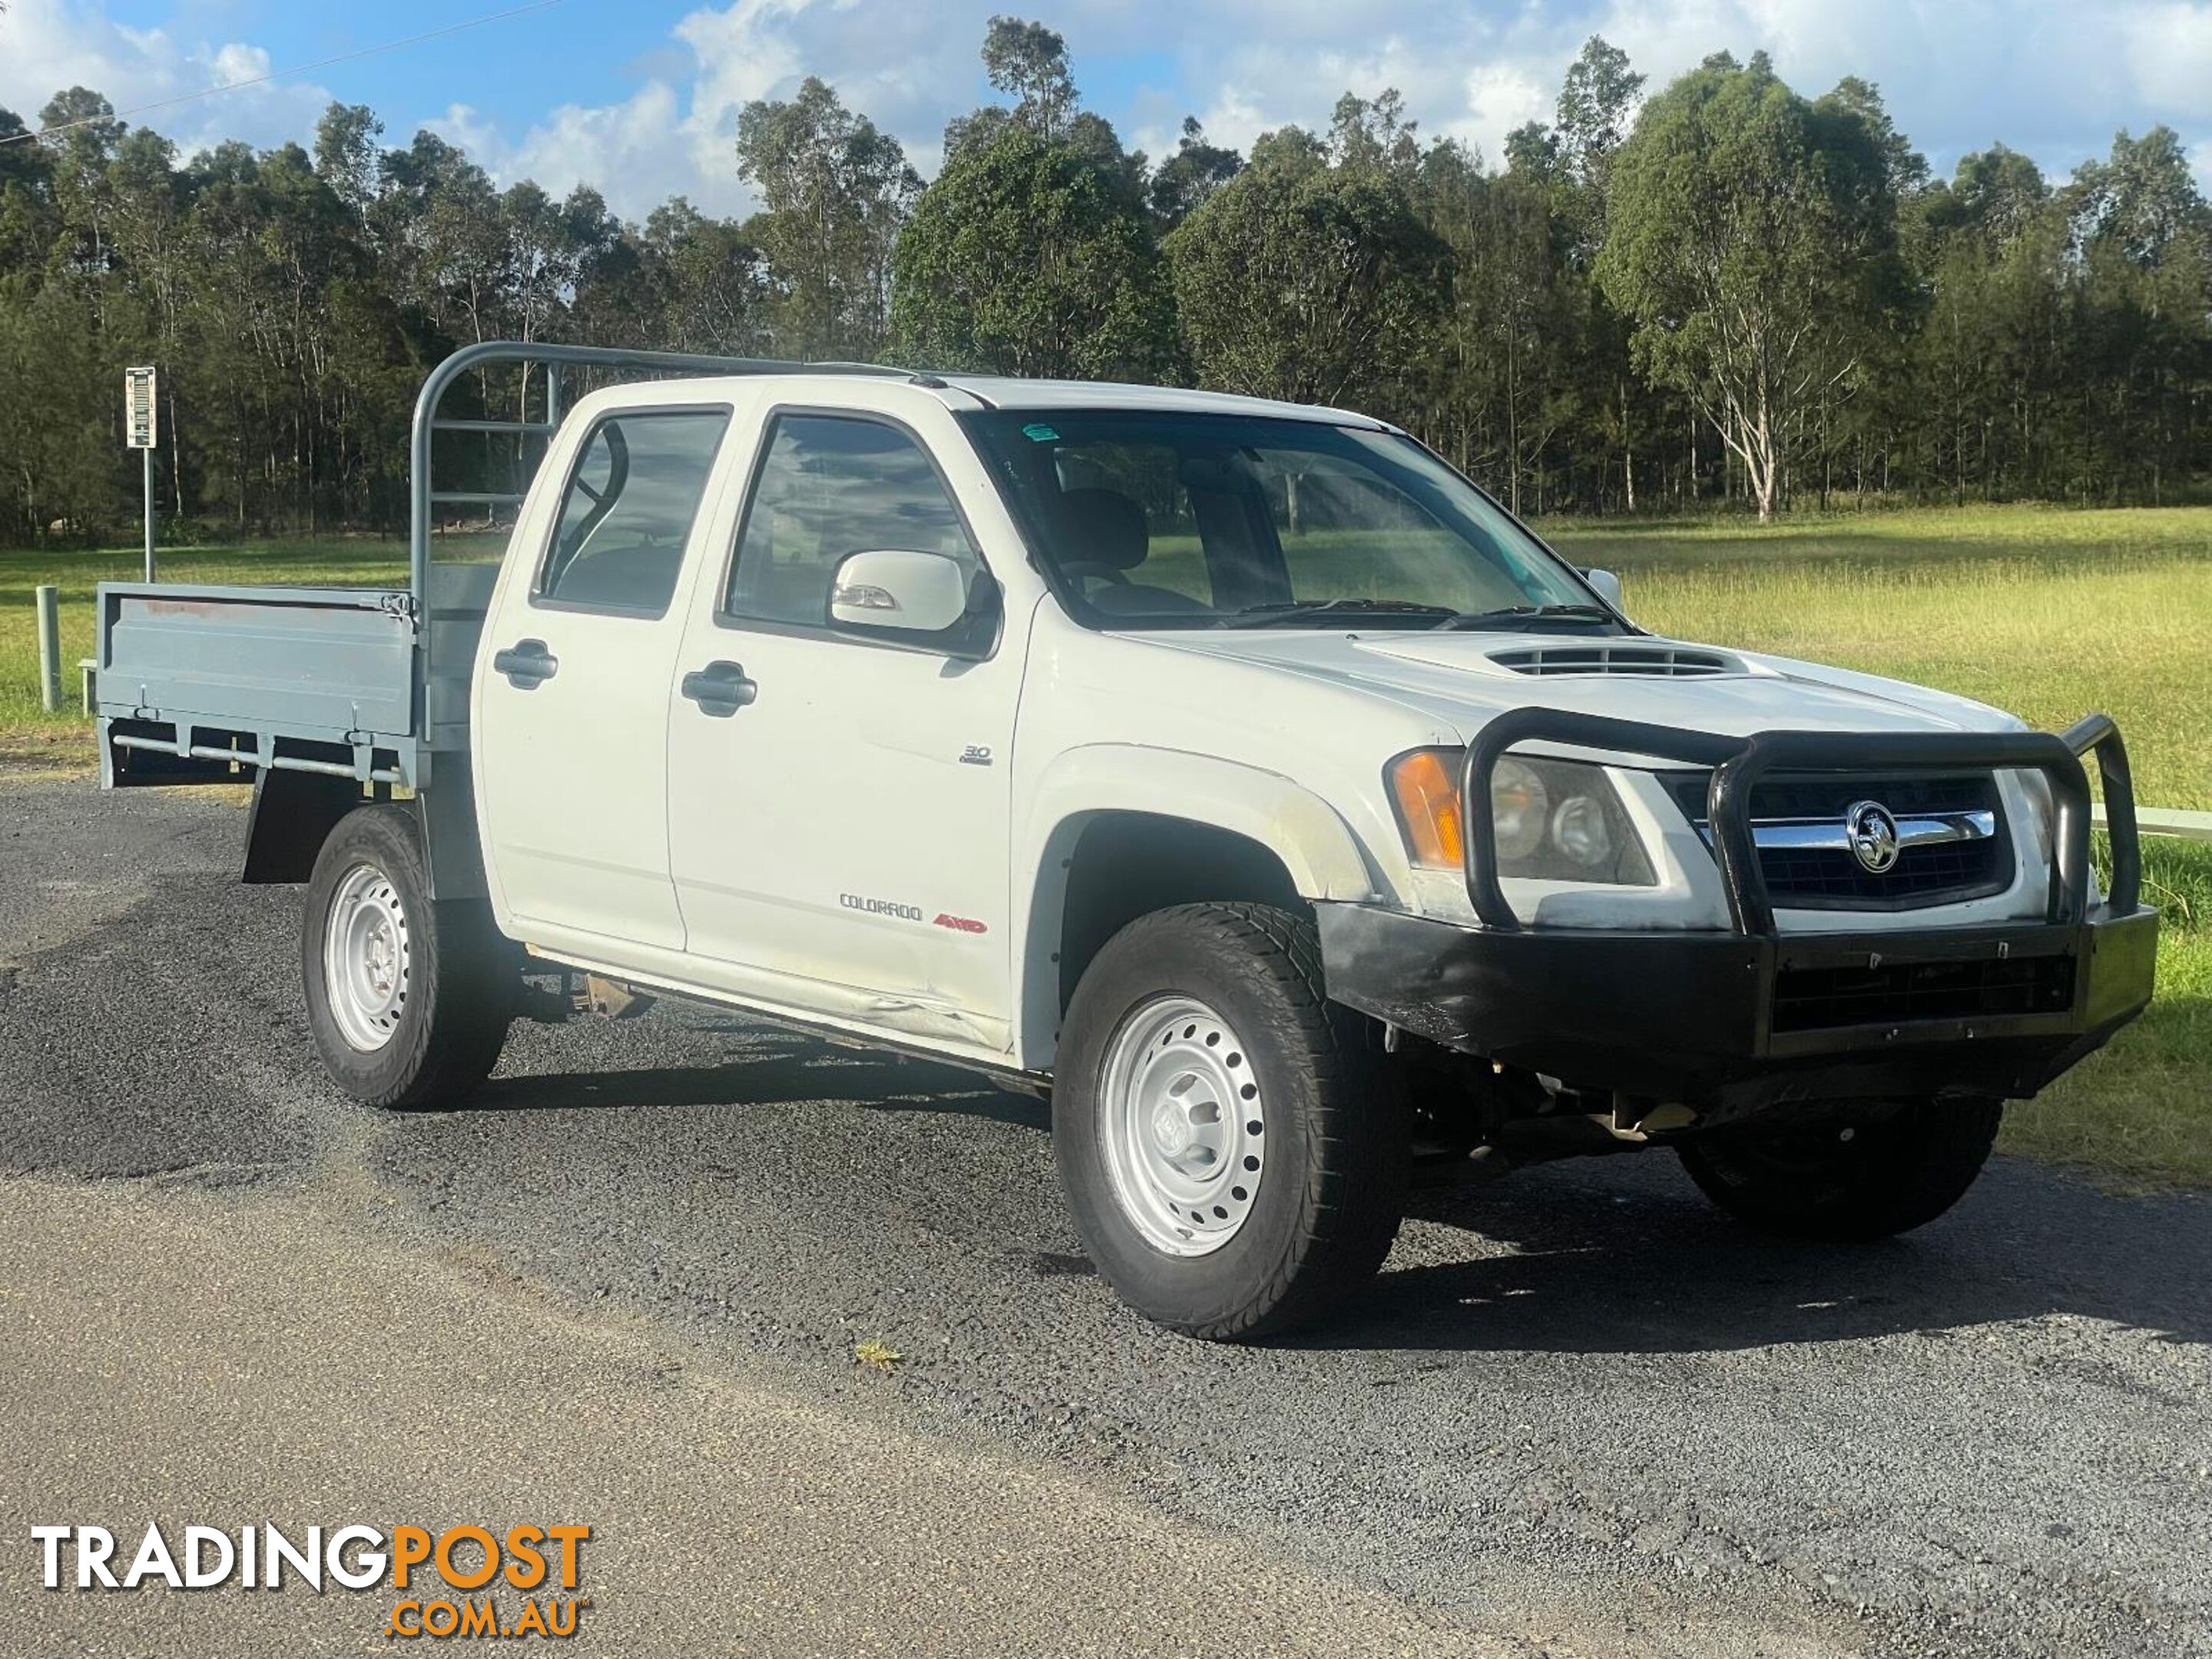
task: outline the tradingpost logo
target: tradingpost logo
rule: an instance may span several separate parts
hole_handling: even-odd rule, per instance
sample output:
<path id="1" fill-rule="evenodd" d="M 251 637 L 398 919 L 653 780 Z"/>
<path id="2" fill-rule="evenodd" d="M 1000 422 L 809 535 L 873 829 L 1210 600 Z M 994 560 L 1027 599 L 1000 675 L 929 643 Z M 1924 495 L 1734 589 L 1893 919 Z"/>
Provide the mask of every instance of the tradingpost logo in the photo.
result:
<path id="1" fill-rule="evenodd" d="M 289 1534 L 273 1524 L 246 1525 L 234 1531 L 189 1524 L 172 1536 L 158 1522 L 149 1524 L 126 1565 L 121 1565 L 115 1535 L 102 1526 L 53 1524 L 30 1528 L 42 1555 L 42 1584 L 47 1591 L 136 1591 L 154 1580 L 181 1590 L 387 1590 L 395 1598 L 386 1614 L 384 1634 L 402 1638 L 573 1637 L 591 1600 L 573 1595 L 581 1582 L 583 1549 L 592 1534 L 589 1525 L 516 1525 L 501 1533 L 468 1523 L 437 1531 L 417 1526 L 310 1525 Z"/>

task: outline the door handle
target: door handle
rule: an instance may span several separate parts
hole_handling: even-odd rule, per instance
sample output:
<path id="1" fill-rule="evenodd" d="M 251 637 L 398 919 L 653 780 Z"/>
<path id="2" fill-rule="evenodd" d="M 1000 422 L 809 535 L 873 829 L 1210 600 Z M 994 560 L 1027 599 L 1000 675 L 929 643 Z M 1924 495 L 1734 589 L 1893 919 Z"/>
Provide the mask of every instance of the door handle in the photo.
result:
<path id="1" fill-rule="evenodd" d="M 493 671 L 505 677 L 514 689 L 530 690 L 557 673 L 558 661 L 541 639 L 523 639 L 512 647 L 498 651 L 492 659 Z"/>
<path id="2" fill-rule="evenodd" d="M 686 673 L 679 684 L 682 696 L 697 703 L 705 714 L 725 719 L 756 701 L 757 684 L 747 676 L 740 665 L 727 661 L 714 661 L 702 669 Z"/>

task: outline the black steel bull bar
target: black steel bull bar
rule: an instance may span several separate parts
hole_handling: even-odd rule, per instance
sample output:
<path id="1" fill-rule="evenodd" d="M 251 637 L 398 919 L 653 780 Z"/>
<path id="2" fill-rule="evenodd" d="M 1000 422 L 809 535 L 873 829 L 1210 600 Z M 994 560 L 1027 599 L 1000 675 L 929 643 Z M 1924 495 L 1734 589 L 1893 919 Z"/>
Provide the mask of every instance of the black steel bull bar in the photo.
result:
<path id="1" fill-rule="evenodd" d="M 1777 938 L 1775 914 L 1753 842 L 1750 804 L 1755 785 L 1770 773 L 1884 773 L 1989 769 L 2038 771 L 2048 781 L 2056 811 L 2046 921 L 2074 926 L 2087 919 L 2089 894 L 2091 794 L 2081 757 L 2094 752 L 2100 769 L 2112 852 L 2112 879 L 2105 902 L 2112 916 L 2130 916 L 2139 906 L 2141 864 L 2134 796 L 2125 748 L 2116 724 L 2105 714 L 2089 714 L 2065 732 L 1862 733 L 1776 730 L 1734 738 L 1565 710 L 1528 708 L 1506 713 L 1486 726 L 1467 750 L 1463 779 L 1465 878 L 1474 910 L 1486 927 L 1510 933 L 1524 927 L 1504 897 L 1497 866 L 1492 777 L 1499 758 L 1518 744 L 1540 742 L 1650 757 L 1711 769 L 1706 812 L 1734 931 L 1749 937 Z"/>

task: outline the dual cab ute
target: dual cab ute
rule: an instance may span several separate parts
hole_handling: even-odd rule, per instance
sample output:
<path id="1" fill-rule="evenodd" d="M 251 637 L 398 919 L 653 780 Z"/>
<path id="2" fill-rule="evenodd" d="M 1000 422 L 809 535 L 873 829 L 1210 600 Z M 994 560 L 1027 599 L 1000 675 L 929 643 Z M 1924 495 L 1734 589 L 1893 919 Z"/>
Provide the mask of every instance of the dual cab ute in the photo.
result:
<path id="1" fill-rule="evenodd" d="M 2151 994 L 2156 915 L 2142 906 L 2125 757 L 2107 719 L 2049 735 L 1964 698 L 1799 661 L 1652 636 L 1629 621 L 1610 576 L 1577 569 L 1405 433 L 1360 415 L 1179 391 L 495 344 L 459 353 L 426 385 L 416 416 L 412 580 L 406 590 L 103 587 L 97 681 L 105 781 L 115 787 L 251 776 L 246 879 L 307 884 L 304 992 L 324 1065 L 359 1100 L 392 1109 L 459 1106 L 496 1062 L 530 957 L 985 1071 L 1048 1096 L 1067 1201 L 1098 1267 L 1133 1308 L 1174 1329 L 1226 1340 L 1281 1332 L 1322 1312 L 1383 1261 L 1416 1172 L 1496 1170 L 1563 1155 L 1671 1146 L 1715 1203 L 1757 1226 L 1806 1238 L 1860 1240 L 1920 1225 L 1956 1201 L 1984 1164 L 2006 1099 L 2031 1096 L 2141 1010 Z M 498 564 L 434 562 L 429 531 L 447 493 L 432 489 L 433 441 L 457 426 L 544 448 Z M 545 373 L 545 419 L 528 424 L 446 418 L 445 395 L 471 372 Z M 2095 756 L 2112 831 L 2109 876 L 2093 873 L 2086 756 Z M 613 380 L 561 410 L 568 376 Z"/>

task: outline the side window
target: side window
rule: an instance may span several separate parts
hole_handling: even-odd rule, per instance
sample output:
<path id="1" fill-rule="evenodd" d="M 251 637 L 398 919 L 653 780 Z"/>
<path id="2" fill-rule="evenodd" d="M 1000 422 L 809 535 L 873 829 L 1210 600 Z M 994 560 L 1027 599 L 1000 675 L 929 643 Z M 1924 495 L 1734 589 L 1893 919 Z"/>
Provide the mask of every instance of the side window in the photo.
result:
<path id="1" fill-rule="evenodd" d="M 699 509 L 729 415 L 719 408 L 613 414 L 598 422 L 586 441 L 567 485 L 558 522 L 535 592 L 539 599 L 610 611 L 657 616 L 665 611 L 676 587 L 687 539 Z"/>
<path id="2" fill-rule="evenodd" d="M 928 551 L 950 556 L 971 572 L 980 562 L 953 501 L 926 453 L 900 428 L 867 419 L 812 415 L 780 415 L 774 419 L 738 541 L 723 612 L 734 617 L 813 625 L 825 624 L 832 577 L 838 562 L 854 552 L 891 550 Z"/>

